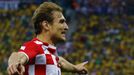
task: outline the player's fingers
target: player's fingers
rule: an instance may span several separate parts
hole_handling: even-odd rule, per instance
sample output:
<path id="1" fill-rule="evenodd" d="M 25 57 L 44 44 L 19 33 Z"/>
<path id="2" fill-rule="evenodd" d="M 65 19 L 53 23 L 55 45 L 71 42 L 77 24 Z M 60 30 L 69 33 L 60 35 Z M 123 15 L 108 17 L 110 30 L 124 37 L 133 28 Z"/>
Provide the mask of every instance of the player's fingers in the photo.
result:
<path id="1" fill-rule="evenodd" d="M 19 72 L 17 68 L 18 66 L 17 65 L 13 65 L 12 68 L 14 72 L 14 73 L 18 73 L 19 75 Z"/>
<path id="2" fill-rule="evenodd" d="M 23 65 L 20 66 L 21 74 L 22 75 L 23 75 L 25 71 L 25 69 Z"/>
<path id="3" fill-rule="evenodd" d="M 80 67 L 80 71 L 79 72 L 83 74 L 85 74 L 89 71 L 84 67 Z"/>
<path id="4" fill-rule="evenodd" d="M 81 70 L 81 74 L 86 74 L 87 72 L 83 70 L 82 72 Z"/>
<path id="5" fill-rule="evenodd" d="M 8 75 L 11 75 L 10 67 L 7 68 Z"/>
<path id="6" fill-rule="evenodd" d="M 89 61 L 86 61 L 82 63 L 82 66 L 86 65 L 88 62 Z"/>
<path id="7" fill-rule="evenodd" d="M 11 75 L 19 75 L 20 74 L 18 70 L 17 71 L 17 66 L 16 65 L 12 65 L 10 71 L 11 69 Z"/>
<path id="8" fill-rule="evenodd" d="M 83 72 L 84 70 L 84 74 L 87 74 L 88 72 L 87 68 L 84 67 Z"/>
<path id="9" fill-rule="evenodd" d="M 11 75 L 15 73 L 13 69 L 13 65 L 11 65 L 9 69 L 11 73 Z"/>
<path id="10" fill-rule="evenodd" d="M 86 68 L 84 68 L 78 73 L 83 74 L 87 74 L 88 72 Z"/>

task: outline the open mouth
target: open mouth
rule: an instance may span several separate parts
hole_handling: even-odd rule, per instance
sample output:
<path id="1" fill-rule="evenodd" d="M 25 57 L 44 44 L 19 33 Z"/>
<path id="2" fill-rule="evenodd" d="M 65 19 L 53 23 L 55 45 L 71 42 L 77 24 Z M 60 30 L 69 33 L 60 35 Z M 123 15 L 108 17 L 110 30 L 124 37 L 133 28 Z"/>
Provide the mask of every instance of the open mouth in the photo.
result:
<path id="1" fill-rule="evenodd" d="M 64 31 L 60 33 L 65 34 L 67 33 Z"/>
<path id="2" fill-rule="evenodd" d="M 65 38 L 66 32 L 66 31 L 64 31 L 62 32 L 61 33 Z"/>

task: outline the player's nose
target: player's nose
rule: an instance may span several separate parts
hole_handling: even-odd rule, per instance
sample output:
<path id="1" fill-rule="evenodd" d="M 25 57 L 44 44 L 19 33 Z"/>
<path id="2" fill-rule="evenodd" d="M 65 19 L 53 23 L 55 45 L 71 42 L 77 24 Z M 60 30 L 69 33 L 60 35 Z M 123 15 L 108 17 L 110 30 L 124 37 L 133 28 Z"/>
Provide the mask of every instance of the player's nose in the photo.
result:
<path id="1" fill-rule="evenodd" d="M 64 27 L 64 31 L 65 29 L 67 31 L 69 28 L 67 23 L 65 23 Z"/>

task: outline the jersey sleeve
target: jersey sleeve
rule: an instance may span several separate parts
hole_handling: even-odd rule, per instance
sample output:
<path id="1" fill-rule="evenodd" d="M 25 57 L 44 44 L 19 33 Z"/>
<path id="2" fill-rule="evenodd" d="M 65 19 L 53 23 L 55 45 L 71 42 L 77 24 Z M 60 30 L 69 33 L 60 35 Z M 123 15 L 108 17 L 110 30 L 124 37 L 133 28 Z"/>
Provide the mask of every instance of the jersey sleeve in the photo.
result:
<path id="1" fill-rule="evenodd" d="M 35 57 L 38 53 L 37 46 L 36 45 L 32 43 L 27 43 L 29 44 L 23 44 L 20 49 L 19 52 L 21 52 L 25 54 L 27 56 L 28 60 L 32 60 L 34 57 L 35 59 Z"/>

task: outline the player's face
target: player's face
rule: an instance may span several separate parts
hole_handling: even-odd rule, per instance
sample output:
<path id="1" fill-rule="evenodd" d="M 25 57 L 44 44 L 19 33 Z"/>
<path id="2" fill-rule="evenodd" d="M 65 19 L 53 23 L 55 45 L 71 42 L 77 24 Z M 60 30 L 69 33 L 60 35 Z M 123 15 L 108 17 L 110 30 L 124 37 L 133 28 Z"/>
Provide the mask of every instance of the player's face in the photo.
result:
<path id="1" fill-rule="evenodd" d="M 51 38 L 52 40 L 56 42 L 65 41 L 66 39 L 66 37 L 65 36 L 68 29 L 68 24 L 67 26 L 66 21 L 62 13 L 57 11 L 55 11 L 54 13 L 53 11 L 53 16 L 54 18 L 53 22 L 51 26 L 51 32 L 50 30 Z"/>

